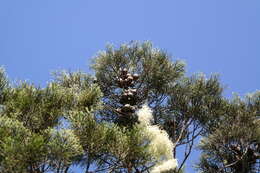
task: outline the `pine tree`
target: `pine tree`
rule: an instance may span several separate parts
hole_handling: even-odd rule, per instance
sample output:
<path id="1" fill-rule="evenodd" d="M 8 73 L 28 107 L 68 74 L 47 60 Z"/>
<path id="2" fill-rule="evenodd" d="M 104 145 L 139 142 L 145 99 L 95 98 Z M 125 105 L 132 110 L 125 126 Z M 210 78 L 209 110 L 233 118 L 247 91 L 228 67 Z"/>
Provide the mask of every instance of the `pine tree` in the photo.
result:
<path id="1" fill-rule="evenodd" d="M 135 164 L 139 166 L 137 171 L 142 172 L 149 170 L 148 165 L 155 160 L 153 154 L 148 152 L 147 147 L 148 143 L 143 140 L 143 134 L 140 128 L 135 126 L 128 130 L 110 122 L 100 122 L 94 115 L 97 110 L 102 110 L 103 106 L 100 101 L 102 94 L 98 86 L 94 82 L 93 78 L 86 74 L 81 72 L 59 72 L 55 73 L 55 79 L 44 88 L 36 87 L 32 84 L 21 82 L 15 85 L 9 83 L 3 70 L 1 68 L 1 91 L 0 134 L 0 172 L 7 173 L 42 173 L 49 172 L 66 173 L 70 172 L 72 166 L 82 166 L 84 172 L 91 172 L 91 170 L 97 172 L 122 172 L 130 169 L 130 164 Z M 140 158 L 136 163 L 131 163 L 131 157 Z"/>
<path id="2" fill-rule="evenodd" d="M 16 85 L 11 85 L 8 81 L 2 68 L 0 74 L 1 95 L 2 97 L 1 103 L 0 122 L 0 172 L 7 173 L 37 173 L 50 171 L 59 172 L 67 172 L 75 157 L 82 153 L 82 148 L 75 134 L 69 129 L 57 129 L 61 123 L 60 120 L 62 116 L 67 114 L 71 105 L 73 97 L 73 92 L 63 89 L 55 83 L 51 83 L 45 88 L 40 88 L 28 83 L 22 82 Z"/>
<path id="3" fill-rule="evenodd" d="M 195 145 L 195 139 L 199 136 L 203 136 L 201 147 L 203 153 L 199 167 L 204 172 L 237 171 L 241 169 L 245 173 L 257 167 L 259 159 L 259 125 L 257 117 L 259 113 L 259 94 L 249 97 L 246 101 L 239 99 L 229 101 L 222 96 L 223 89 L 216 74 L 206 78 L 203 74 L 185 75 L 185 64 L 181 61 L 172 59 L 165 51 L 156 48 L 149 42 L 132 42 L 116 48 L 108 46 L 106 50 L 98 53 L 94 58 L 92 68 L 96 74 L 92 76 L 80 71 L 76 72 L 59 71 L 54 73 L 54 79 L 44 87 L 38 87 L 28 82 L 13 83 L 8 80 L 3 69 L 0 70 L 0 172 L 7 173 L 45 173 L 49 172 L 62 173 L 68 173 L 72 171 L 72 167 L 82 167 L 83 172 L 88 173 L 93 172 L 134 173 L 151 172 L 155 173 L 161 171 L 179 173 L 183 172 L 184 165 Z M 178 159 L 178 168 L 175 161 L 179 148 L 186 148 L 182 152 L 184 160 Z M 164 164 L 170 169 L 158 169 Z"/>
<path id="4" fill-rule="evenodd" d="M 209 173 L 256 173 L 260 172 L 260 123 L 259 119 L 260 107 L 260 92 L 254 92 L 256 93 L 247 96 L 246 98 L 242 99 L 237 96 L 234 97 L 231 101 L 227 100 L 224 101 L 221 118 L 216 126 L 213 127 L 203 139 L 200 147 L 203 151 L 200 163 L 198 167 L 202 172 Z"/>
<path id="5" fill-rule="evenodd" d="M 142 43 L 132 42 L 133 43 L 121 45 L 118 49 L 112 46 L 108 46 L 106 51 L 100 52 L 94 59 L 94 63 L 92 66 L 95 71 L 96 80 L 103 94 L 102 100 L 105 108 L 98 112 L 98 119 L 107 122 L 112 122 L 126 127 L 133 124 L 138 123 L 134 111 L 145 103 L 153 110 L 153 114 L 154 124 L 167 131 L 174 145 L 173 154 L 175 158 L 178 147 L 185 145 L 184 159 L 179 163 L 180 165 L 177 171 L 180 171 L 188 157 L 193 147 L 195 138 L 202 134 L 204 130 L 211 126 L 215 119 L 216 113 L 220 107 L 222 95 L 222 89 L 217 76 L 213 75 L 207 80 L 204 75 L 199 74 L 188 77 L 184 76 L 185 72 L 183 61 L 172 61 L 171 57 L 165 52 L 159 49 L 153 47 L 151 43 L 147 42 Z M 130 162 L 134 163 L 140 158 L 132 158 Z M 137 166 L 132 165 L 131 170 Z M 126 114 L 124 110 L 130 110 Z M 135 74 L 136 80 L 133 79 Z"/>

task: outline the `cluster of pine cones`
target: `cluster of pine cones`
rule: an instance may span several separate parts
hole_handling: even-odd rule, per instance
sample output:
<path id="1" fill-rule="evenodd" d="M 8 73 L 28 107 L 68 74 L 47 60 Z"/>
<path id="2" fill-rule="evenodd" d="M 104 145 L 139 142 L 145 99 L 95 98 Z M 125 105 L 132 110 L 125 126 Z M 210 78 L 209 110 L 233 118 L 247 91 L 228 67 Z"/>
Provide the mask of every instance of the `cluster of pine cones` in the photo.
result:
<path id="1" fill-rule="evenodd" d="M 128 115 L 134 113 L 136 108 L 137 96 L 137 91 L 134 87 L 136 81 L 138 80 L 139 76 L 138 74 L 130 74 L 126 68 L 122 69 L 120 69 L 120 76 L 117 80 L 118 86 L 123 89 L 123 92 L 120 98 L 120 102 L 123 106 L 121 108 L 117 108 L 117 112 L 118 112 L 123 115 Z"/>
<path id="2" fill-rule="evenodd" d="M 119 78 L 117 79 L 118 85 L 120 88 L 124 88 L 126 89 L 130 87 L 133 87 L 134 85 L 134 83 L 137 79 L 138 81 L 139 75 L 137 74 L 133 74 L 133 75 L 127 72 L 129 71 L 125 68 L 124 69 L 120 69 L 120 73 L 121 73 Z"/>

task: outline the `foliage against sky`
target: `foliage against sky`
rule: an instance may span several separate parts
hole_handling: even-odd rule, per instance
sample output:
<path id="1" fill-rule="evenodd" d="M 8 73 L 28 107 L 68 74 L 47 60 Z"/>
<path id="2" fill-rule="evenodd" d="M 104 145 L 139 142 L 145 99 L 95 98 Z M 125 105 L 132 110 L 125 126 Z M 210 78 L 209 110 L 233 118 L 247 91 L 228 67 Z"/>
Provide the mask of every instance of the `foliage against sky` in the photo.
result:
<path id="1" fill-rule="evenodd" d="M 114 43 L 115 45 L 132 40 L 152 40 L 155 44 L 171 53 L 176 57 L 183 59 L 187 62 L 187 72 L 204 72 L 208 74 L 216 72 L 221 74 L 221 80 L 225 86 L 225 95 L 231 96 L 234 91 L 240 95 L 244 95 L 249 92 L 254 92 L 259 86 L 258 74 L 260 73 L 258 66 L 260 53 L 258 47 L 260 40 L 258 32 L 260 30 L 259 15 L 259 0 L 249 1 L 237 0 L 227 1 L 223 0 L 211 1 L 204 0 L 196 1 L 183 1 L 167 0 L 163 2 L 151 1 L 151 2 L 135 0 L 127 1 L 114 0 L 110 1 L 91 1 L 79 0 L 74 2 L 58 0 L 36 1 L 26 0 L 22 1 L 0 1 L 0 18 L 1 22 L 0 33 L 0 61 L 5 67 L 11 79 L 25 79 L 45 87 L 50 78 L 49 73 L 54 70 L 61 69 L 86 69 L 86 61 L 89 66 L 90 59 L 97 51 L 103 49 L 107 42 Z M 199 153 L 192 154 L 190 165 L 197 161 Z M 191 166 L 187 166 L 187 171 L 192 172 Z"/>
<path id="2" fill-rule="evenodd" d="M 45 172 L 52 171 L 68 173 L 72 166 L 81 166 L 85 171 L 140 172 L 146 172 L 150 170 L 154 172 L 161 172 L 168 164 L 173 164 L 172 171 L 181 172 L 185 163 L 194 147 L 196 139 L 200 136 L 204 136 L 201 146 L 202 152 L 201 161 L 197 167 L 206 173 L 214 170 L 218 172 L 223 170 L 236 173 L 242 169 L 244 173 L 251 171 L 258 171 L 258 166 L 260 144 L 259 137 L 259 103 L 260 95 L 256 92 L 244 100 L 237 98 L 230 101 L 222 96 L 223 89 L 217 75 L 212 75 L 208 78 L 201 74 L 196 74 L 190 77 L 185 75 L 184 65 L 181 61 L 171 60 L 169 55 L 160 49 L 154 48 L 150 42 L 132 42 L 116 48 L 108 46 L 106 51 L 98 53 L 94 60 L 92 67 L 95 71 L 95 78 L 80 71 L 74 72 L 58 71 L 54 73 L 54 80 L 47 84 L 46 88 L 41 88 L 27 82 L 22 81 L 16 84 L 9 82 L 2 67 L 0 82 L 1 102 L 1 140 L 0 171 L 5 172 Z M 126 100 L 122 99 L 125 92 L 134 92 L 124 85 L 121 78 L 123 73 L 127 74 L 135 93 L 127 99 L 134 98 L 134 104 L 130 103 L 135 111 L 127 114 L 117 110 L 126 107 Z M 152 109 L 153 113 L 149 112 L 135 113 L 145 103 Z M 182 159 L 177 157 L 178 150 L 180 146 L 185 146 Z M 119 120 L 124 116 L 131 117 L 138 116 L 138 119 L 131 118 L 123 124 Z M 131 73 L 136 74 L 137 80 L 133 83 Z M 176 157 L 179 163 L 176 169 Z"/>

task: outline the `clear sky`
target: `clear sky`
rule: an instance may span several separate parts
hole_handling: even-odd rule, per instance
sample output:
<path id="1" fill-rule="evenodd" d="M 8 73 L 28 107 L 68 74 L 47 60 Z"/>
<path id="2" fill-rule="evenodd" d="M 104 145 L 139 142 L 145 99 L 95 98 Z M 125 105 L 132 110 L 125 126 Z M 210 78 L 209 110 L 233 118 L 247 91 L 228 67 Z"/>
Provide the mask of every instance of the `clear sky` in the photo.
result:
<path id="1" fill-rule="evenodd" d="M 44 86 L 51 78 L 49 72 L 60 69 L 67 69 L 74 70 L 79 69 L 89 72 L 90 58 L 94 56 L 98 50 L 103 50 L 108 42 L 117 45 L 134 40 L 151 40 L 156 47 L 164 49 L 174 57 L 186 61 L 188 73 L 203 72 L 207 74 L 220 73 L 222 83 L 226 86 L 225 95 L 229 97 L 233 91 L 242 96 L 249 92 L 253 92 L 260 88 L 260 0 L 254 0 L 147 0 L 47 0 L 0 0 L 0 65 L 4 66 L 10 78 L 28 80 L 36 84 Z M 191 162 L 196 161 L 199 156 L 196 152 L 192 154 Z M 187 173 L 192 173 L 191 168 L 187 165 Z"/>

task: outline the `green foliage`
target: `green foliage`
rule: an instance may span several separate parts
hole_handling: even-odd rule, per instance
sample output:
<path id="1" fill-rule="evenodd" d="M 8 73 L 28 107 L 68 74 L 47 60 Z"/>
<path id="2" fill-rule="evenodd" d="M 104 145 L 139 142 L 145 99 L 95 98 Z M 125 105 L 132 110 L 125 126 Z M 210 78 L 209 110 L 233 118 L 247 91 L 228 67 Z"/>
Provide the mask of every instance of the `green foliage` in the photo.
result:
<path id="1" fill-rule="evenodd" d="M 14 119 L 6 117 L 0 117 L 0 137 L 1 135 L 0 151 L 1 155 L 0 156 L 1 159 L 0 168 L 1 171 L 12 172 L 26 172 L 26 168 L 31 163 L 35 163 L 40 162 L 43 157 L 44 153 L 43 154 L 44 148 L 44 141 L 42 137 L 36 134 L 32 134 L 29 130 L 24 127 L 22 123 Z"/>
<path id="2" fill-rule="evenodd" d="M 92 112 L 80 112 L 71 112 L 69 116 L 70 121 L 76 135 L 79 139 L 84 151 L 82 158 L 88 158 L 86 167 L 89 167 L 91 162 L 95 162 L 98 166 L 99 169 L 103 169 L 107 167 L 111 169 L 116 171 L 120 168 L 125 167 L 134 160 L 139 160 L 131 166 L 140 167 L 144 167 L 147 163 L 151 161 L 150 154 L 147 149 L 147 144 L 144 143 L 141 131 L 143 131 L 135 126 L 132 130 L 121 128 L 116 125 L 109 123 L 97 123 L 94 119 Z M 92 133 L 95 132 L 95 135 Z"/>
<path id="3" fill-rule="evenodd" d="M 7 90 L 9 87 L 9 82 L 6 76 L 4 69 L 1 67 L 0 68 L 0 105 L 2 104 L 5 99 Z"/>
<path id="4" fill-rule="evenodd" d="M 75 135 L 73 130 L 68 129 L 54 130 L 52 129 L 50 133 L 51 137 L 50 135 L 49 141 L 47 146 L 48 148 L 48 156 L 50 159 L 50 164 L 54 172 L 56 168 L 59 168 L 59 171 L 65 170 L 67 168 L 72 164 L 75 158 L 83 153 L 83 150 L 79 140 L 76 135 Z"/>
<path id="5" fill-rule="evenodd" d="M 222 93 L 223 89 L 218 79 L 218 75 L 212 75 L 208 80 L 203 74 L 197 74 L 179 81 L 172 87 L 170 92 L 169 97 L 166 108 L 162 114 L 166 120 L 175 122 L 174 128 L 166 127 L 166 129 L 172 138 L 177 140 L 181 132 L 181 129 L 184 121 L 193 121 L 196 126 L 202 126 L 204 133 L 208 131 L 218 120 L 222 112 L 220 112 L 223 104 L 222 99 Z"/>
<path id="6" fill-rule="evenodd" d="M 221 120 L 219 120 L 218 125 L 214 127 L 210 133 L 202 140 L 200 148 L 202 149 L 203 153 L 199 167 L 203 172 L 215 172 L 246 173 L 250 173 L 259 172 L 260 168 L 258 161 L 260 148 L 259 149 L 260 139 L 260 131 L 259 110 L 260 110 L 259 103 L 260 98 L 259 96 L 259 92 L 254 93 L 256 94 L 249 95 L 244 99 L 239 98 L 238 96 L 235 96 L 233 100 L 225 102 L 225 106 L 223 108 L 223 115 Z"/>
<path id="7" fill-rule="evenodd" d="M 169 88 L 169 84 L 173 82 L 184 74 L 184 63 L 180 61 L 176 61 L 174 62 L 170 61 L 170 57 L 164 52 L 158 49 L 153 48 L 151 42 L 146 42 L 142 44 L 137 42 L 134 42 L 128 45 L 121 45 L 118 49 L 114 49 L 112 46 L 108 46 L 106 52 L 100 52 L 94 60 L 94 64 L 92 66 L 95 71 L 95 75 L 103 93 L 104 93 L 105 97 L 112 99 L 114 98 L 117 87 L 118 88 L 116 79 L 119 77 L 119 68 L 127 68 L 129 73 L 136 73 L 140 75 L 139 82 L 135 85 L 142 88 L 139 92 L 140 96 L 139 104 L 143 103 L 147 98 L 149 102 L 154 102 L 159 94 L 164 94 L 167 90 Z M 112 101 L 116 101 L 115 99 Z"/>
<path id="8" fill-rule="evenodd" d="M 101 90 L 104 94 L 103 100 L 105 107 L 99 113 L 102 120 L 113 122 L 118 122 L 118 114 L 117 109 L 123 106 L 120 100 L 123 91 L 119 86 L 118 81 L 121 77 L 120 71 L 125 68 L 129 74 L 138 74 L 139 78 L 135 83 L 133 87 L 137 90 L 136 99 L 139 107 L 145 102 L 153 109 L 154 123 L 167 131 L 172 140 L 175 144 L 174 155 L 176 155 L 176 148 L 182 145 L 186 145 L 187 150 L 184 157 L 188 157 L 194 143 L 193 142 L 196 137 L 207 131 L 216 122 L 219 115 L 219 107 L 221 107 L 222 91 L 222 87 L 216 75 L 212 75 L 208 80 L 201 74 L 185 77 L 185 64 L 181 61 L 172 61 L 170 56 L 164 51 L 154 48 L 150 42 L 139 43 L 133 42 L 129 44 L 121 45 L 118 49 L 108 45 L 106 51 L 100 52 L 95 58 L 92 66 L 95 71 L 96 78 Z M 181 168 L 185 162 L 185 158 L 181 163 Z"/>
<path id="9" fill-rule="evenodd" d="M 57 80 L 50 83 L 44 88 L 35 87 L 34 85 L 23 82 L 11 88 L 5 83 L 7 80 L 1 68 L 1 92 L 5 92 L 5 97 L 2 101 L 2 109 L 0 113 L 0 148 L 1 152 L 0 157 L 0 172 L 15 172 L 19 173 L 24 172 L 46 172 L 50 171 L 59 172 L 68 172 L 70 167 L 75 161 L 76 158 L 84 152 L 79 140 L 74 131 L 69 129 L 60 129 L 61 119 L 65 120 L 71 111 L 95 109 L 101 106 L 99 100 L 102 95 L 97 85 L 90 85 L 88 76 L 83 74 L 79 81 L 77 77 L 79 73 L 71 74 L 72 79 L 66 78 L 63 81 L 62 78 L 57 78 Z M 65 85 L 64 83 L 68 84 L 70 82 L 75 85 Z M 63 72 L 59 77 L 67 75 Z M 95 133 L 92 129 L 91 134 Z M 79 85 L 79 82 L 85 83 Z"/>
<path id="10" fill-rule="evenodd" d="M 149 42 L 132 42 L 116 48 L 108 46 L 106 50 L 97 54 L 93 61 L 92 67 L 95 72 L 95 77 L 80 71 L 76 72 L 59 71 L 54 73 L 54 80 L 42 88 L 26 82 L 21 82 L 13 86 L 7 79 L 4 69 L 0 67 L 0 173 L 45 173 L 49 172 L 64 173 L 70 173 L 72 166 L 81 166 L 85 172 L 95 171 L 100 172 L 137 172 L 150 172 L 159 161 L 158 156 L 164 155 L 160 152 L 156 152 L 151 149 L 151 138 L 137 120 L 135 111 L 128 115 L 133 122 L 127 121 L 131 126 L 120 125 L 118 120 L 122 114 L 117 110 L 123 106 L 121 96 L 129 87 L 120 87 L 119 80 L 122 76 L 122 68 L 131 76 L 137 75 L 137 78 L 130 88 L 136 90 L 134 110 L 138 110 L 145 102 L 153 111 L 153 124 L 160 129 L 166 131 L 165 136 L 169 136 L 174 145 L 173 157 L 176 157 L 177 148 L 181 146 L 186 149 L 182 153 L 184 160 L 178 159 L 178 168 L 167 172 L 179 173 L 184 172 L 184 164 L 193 148 L 195 139 L 199 136 L 203 136 L 200 146 L 202 154 L 198 168 L 201 172 L 216 173 L 244 173 L 259 172 L 260 134 L 259 114 L 260 110 L 260 91 L 250 94 L 243 99 L 235 97 L 231 101 L 222 97 L 223 88 L 217 75 L 212 75 L 207 78 L 201 74 L 197 74 L 190 76 L 185 76 L 185 64 L 181 61 L 172 59 L 166 52 L 156 48 Z"/>
<path id="11" fill-rule="evenodd" d="M 38 132 L 54 126 L 57 125 L 59 117 L 60 117 L 63 111 L 62 109 L 63 103 L 63 93 L 60 92 L 57 86 L 53 85 L 50 85 L 43 89 L 37 88 L 34 86 L 23 82 L 15 88 L 10 89 L 6 101 L 4 102 L 5 108 L 3 113 L 7 116 L 17 119 L 23 122 L 24 126 L 31 129 L 34 132 Z"/>
<path id="12" fill-rule="evenodd" d="M 54 84 L 56 84 L 60 87 L 59 89 L 63 92 L 63 96 L 65 96 L 66 100 L 65 102 L 68 106 L 70 111 L 72 109 L 83 110 L 87 109 L 89 110 L 94 109 L 92 110 L 100 109 L 101 104 L 100 101 L 102 94 L 98 85 L 94 84 L 93 79 L 94 81 L 94 78 L 82 72 L 73 72 L 75 73 L 63 71 L 61 72 L 55 72 L 54 74 L 55 80 Z"/>

